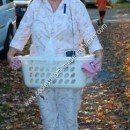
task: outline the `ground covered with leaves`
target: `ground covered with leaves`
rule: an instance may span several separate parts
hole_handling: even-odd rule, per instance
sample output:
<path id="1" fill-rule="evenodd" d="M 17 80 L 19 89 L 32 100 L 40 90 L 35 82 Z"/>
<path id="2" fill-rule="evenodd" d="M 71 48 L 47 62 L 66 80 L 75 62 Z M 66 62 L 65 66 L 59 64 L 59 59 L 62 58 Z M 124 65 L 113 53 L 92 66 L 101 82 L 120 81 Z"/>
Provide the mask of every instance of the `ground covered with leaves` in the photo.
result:
<path id="1" fill-rule="evenodd" d="M 112 78 L 109 79 L 104 82 L 97 82 L 93 85 L 84 89 L 83 98 L 81 108 L 79 112 L 79 116 L 78 119 L 80 130 L 130 130 L 130 23 L 113 23 L 111 24 L 107 24 L 108 27 L 105 30 L 99 37 L 102 44 L 104 48 L 104 55 L 103 70 L 112 74 Z M 26 100 L 31 96 L 32 92 L 24 86 L 22 79 L 21 71 L 16 72 L 11 70 L 8 66 L 7 61 L 0 61 L 0 130 L 41 130 L 42 126 L 39 113 L 39 110 L 36 104 L 36 102 L 27 107 L 23 105 Z M 97 29 L 97 26 L 94 27 Z"/>

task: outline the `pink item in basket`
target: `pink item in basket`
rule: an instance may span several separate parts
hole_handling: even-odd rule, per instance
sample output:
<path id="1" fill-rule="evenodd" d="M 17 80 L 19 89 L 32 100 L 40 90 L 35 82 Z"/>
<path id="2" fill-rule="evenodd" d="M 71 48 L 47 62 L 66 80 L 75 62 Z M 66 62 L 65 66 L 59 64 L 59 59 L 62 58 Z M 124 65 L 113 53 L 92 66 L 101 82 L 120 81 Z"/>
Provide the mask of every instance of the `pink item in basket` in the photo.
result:
<path id="1" fill-rule="evenodd" d="M 18 57 L 14 57 L 11 62 L 11 65 L 10 65 L 13 70 L 17 70 L 17 69 L 21 68 L 22 65 L 20 59 L 19 61 Z"/>
<path id="2" fill-rule="evenodd" d="M 94 77 L 97 73 L 97 72 L 101 71 L 101 63 L 98 59 L 96 60 L 91 62 L 87 62 L 82 65 L 82 70 L 89 76 Z"/>

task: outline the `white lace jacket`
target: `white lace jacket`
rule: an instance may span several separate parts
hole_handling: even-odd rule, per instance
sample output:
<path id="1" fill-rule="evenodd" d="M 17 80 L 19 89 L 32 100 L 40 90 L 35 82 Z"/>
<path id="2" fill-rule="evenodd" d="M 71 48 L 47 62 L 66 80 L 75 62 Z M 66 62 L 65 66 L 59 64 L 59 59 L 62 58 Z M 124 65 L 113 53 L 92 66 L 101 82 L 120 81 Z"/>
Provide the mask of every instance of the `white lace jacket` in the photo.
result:
<path id="1" fill-rule="evenodd" d="M 45 50 L 49 44 L 49 43 L 54 45 L 53 46 L 57 53 L 63 52 L 69 50 L 78 50 L 80 44 L 82 40 L 84 40 L 87 46 L 87 42 L 95 33 L 93 26 L 87 11 L 84 5 L 78 0 L 62 0 L 56 12 L 53 12 L 48 0 L 33 0 L 33 1 L 29 6 L 24 16 L 16 33 L 10 45 L 10 46 L 20 50 L 22 51 L 30 36 L 32 33 L 32 47 L 33 51 L 37 51 L 37 52 Z M 102 47 L 99 42 L 98 38 L 97 37 L 93 40 L 92 40 L 88 47 L 90 53 L 93 53 L 94 51 L 102 49 Z"/>

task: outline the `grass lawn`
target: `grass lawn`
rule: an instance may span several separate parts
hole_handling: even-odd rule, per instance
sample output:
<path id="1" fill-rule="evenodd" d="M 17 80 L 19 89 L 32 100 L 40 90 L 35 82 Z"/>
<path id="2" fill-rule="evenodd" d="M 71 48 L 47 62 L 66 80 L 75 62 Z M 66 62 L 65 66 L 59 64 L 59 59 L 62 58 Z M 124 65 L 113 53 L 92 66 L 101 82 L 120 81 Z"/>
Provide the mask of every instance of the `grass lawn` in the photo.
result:
<path id="1" fill-rule="evenodd" d="M 2 123 L 3 122 L 5 117 L 1 114 L 8 112 L 6 111 L 8 111 L 8 105 L 6 104 L 0 104 L 0 123 Z M 0 95 L 10 93 L 12 91 L 12 87 L 9 85 L 5 85 L 7 86 L 3 86 L 1 90 L 0 88 Z"/>
<path id="2" fill-rule="evenodd" d="M 124 2 L 126 3 L 121 3 L 113 4 L 113 7 L 119 9 L 130 9 L 130 2 Z"/>

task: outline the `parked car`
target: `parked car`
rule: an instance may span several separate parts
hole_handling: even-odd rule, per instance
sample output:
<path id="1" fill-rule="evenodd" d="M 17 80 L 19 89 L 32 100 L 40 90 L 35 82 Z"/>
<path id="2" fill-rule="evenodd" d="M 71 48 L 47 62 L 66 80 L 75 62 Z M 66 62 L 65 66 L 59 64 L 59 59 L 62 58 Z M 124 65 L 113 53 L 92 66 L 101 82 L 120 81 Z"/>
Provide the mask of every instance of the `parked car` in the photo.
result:
<path id="1" fill-rule="evenodd" d="M 95 7 L 96 0 L 81 0 L 85 5 L 87 7 L 94 6 Z"/>
<path id="2" fill-rule="evenodd" d="M 0 0 L 0 57 L 5 58 L 9 48 L 9 45 L 14 35 L 16 28 L 16 22 L 15 9 L 14 5 L 13 0 Z"/>
<path id="3" fill-rule="evenodd" d="M 16 26 L 18 27 L 20 22 L 26 11 L 28 6 L 32 0 L 14 0 L 15 8 L 17 10 L 15 10 L 17 18 L 16 21 Z"/>

